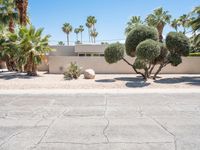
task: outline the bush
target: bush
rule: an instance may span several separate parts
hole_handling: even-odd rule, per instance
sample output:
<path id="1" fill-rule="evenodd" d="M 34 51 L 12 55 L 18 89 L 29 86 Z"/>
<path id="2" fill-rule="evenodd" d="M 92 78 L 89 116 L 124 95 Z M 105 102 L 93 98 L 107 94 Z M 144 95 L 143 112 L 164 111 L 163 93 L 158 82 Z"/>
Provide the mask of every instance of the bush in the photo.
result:
<path id="1" fill-rule="evenodd" d="M 135 67 L 137 69 L 145 69 L 146 68 L 146 64 L 145 61 L 137 58 L 136 59 L 133 65 L 133 67 Z"/>
<path id="2" fill-rule="evenodd" d="M 127 56 L 128 55 L 132 57 L 136 56 L 135 55 L 136 48 L 139 44 L 141 42 L 147 39 L 151 39 L 157 41 L 159 39 L 158 32 L 155 28 L 143 25 L 140 25 L 136 27 L 128 34 L 125 44 Z"/>
<path id="3" fill-rule="evenodd" d="M 160 54 L 161 51 L 160 46 L 158 42 L 150 39 L 149 39 L 147 40 L 146 40 L 142 42 L 137 46 L 136 51 L 136 56 L 140 59 L 148 60 L 150 62 L 154 61 Z"/>
<path id="4" fill-rule="evenodd" d="M 198 53 L 190 53 L 189 56 L 194 57 L 200 57 L 200 52 L 196 52 Z"/>
<path id="5" fill-rule="evenodd" d="M 64 78 L 67 80 L 78 79 L 80 77 L 81 73 L 81 69 L 76 63 L 72 63 L 71 61 L 70 65 L 67 70 L 64 74 Z"/>
<path id="6" fill-rule="evenodd" d="M 171 32 L 167 35 L 166 40 L 166 45 L 168 49 L 169 49 L 171 53 L 177 53 L 182 56 L 188 56 L 189 54 L 190 47 L 189 40 L 183 33 Z"/>
<path id="7" fill-rule="evenodd" d="M 182 59 L 181 56 L 175 53 L 171 54 L 169 56 L 169 62 L 170 62 L 172 66 L 177 66 L 182 63 Z"/>
<path id="8" fill-rule="evenodd" d="M 168 49 L 167 49 L 165 44 L 161 43 L 159 43 L 160 49 L 160 55 L 155 59 L 154 64 L 160 64 L 166 61 L 167 61 L 169 53 L 170 53 Z"/>
<path id="9" fill-rule="evenodd" d="M 104 54 L 106 62 L 108 62 L 110 64 L 115 63 L 122 59 L 124 56 L 124 49 L 125 49 L 123 44 L 117 43 L 115 43 L 110 45 L 105 49 Z"/>

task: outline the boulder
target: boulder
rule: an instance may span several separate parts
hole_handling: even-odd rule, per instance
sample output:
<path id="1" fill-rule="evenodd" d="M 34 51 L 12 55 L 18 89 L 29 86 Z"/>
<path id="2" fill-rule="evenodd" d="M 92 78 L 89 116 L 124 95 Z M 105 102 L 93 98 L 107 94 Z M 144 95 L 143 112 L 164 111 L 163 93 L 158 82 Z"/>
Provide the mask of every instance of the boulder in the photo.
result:
<path id="1" fill-rule="evenodd" d="M 95 71 L 92 69 L 86 69 L 84 72 L 84 78 L 87 79 L 94 79 L 95 77 Z"/>

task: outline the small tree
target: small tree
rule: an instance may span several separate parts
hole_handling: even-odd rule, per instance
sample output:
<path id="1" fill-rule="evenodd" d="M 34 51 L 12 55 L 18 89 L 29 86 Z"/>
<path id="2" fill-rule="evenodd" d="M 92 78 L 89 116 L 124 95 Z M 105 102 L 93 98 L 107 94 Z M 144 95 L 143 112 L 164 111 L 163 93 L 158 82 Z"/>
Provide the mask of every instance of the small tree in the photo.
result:
<path id="1" fill-rule="evenodd" d="M 127 37 L 126 42 L 124 47 L 123 45 L 118 43 L 112 44 L 106 48 L 105 53 L 104 51 L 105 56 L 105 60 L 110 64 L 115 63 L 121 60 L 124 60 L 128 65 L 132 67 L 137 74 L 141 74 L 145 80 L 151 77 L 152 72 L 157 64 L 159 66 L 155 73 L 152 79 L 156 79 L 156 76 L 161 72 L 162 68 L 169 64 L 173 66 L 178 66 L 182 61 L 181 55 L 182 56 L 188 56 L 189 54 L 189 40 L 184 34 L 175 32 L 171 32 L 167 35 L 166 40 L 166 44 L 158 42 L 159 38 L 158 31 L 154 28 L 142 25 L 143 26 L 138 26 L 133 29 L 129 34 Z M 124 57 L 124 53 L 125 49 L 127 55 L 132 57 L 136 57 L 136 58 L 133 64 L 127 61 Z"/>

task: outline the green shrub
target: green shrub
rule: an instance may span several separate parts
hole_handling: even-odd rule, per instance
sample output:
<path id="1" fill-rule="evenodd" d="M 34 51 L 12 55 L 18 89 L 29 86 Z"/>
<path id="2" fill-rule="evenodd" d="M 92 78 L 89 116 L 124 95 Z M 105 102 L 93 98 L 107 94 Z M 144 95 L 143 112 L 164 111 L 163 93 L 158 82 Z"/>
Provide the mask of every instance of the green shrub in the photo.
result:
<path id="1" fill-rule="evenodd" d="M 128 55 L 132 57 L 136 56 L 135 55 L 136 48 L 140 43 L 141 42 L 147 39 L 151 39 L 157 41 L 159 39 L 158 32 L 155 28 L 143 25 L 140 25 L 136 27 L 128 34 L 125 44 L 127 56 Z"/>
<path id="2" fill-rule="evenodd" d="M 166 44 L 167 48 L 172 52 L 170 53 L 177 53 L 182 56 L 188 56 L 189 54 L 190 47 L 189 40 L 183 33 L 171 32 L 167 35 L 166 40 Z"/>
<path id="3" fill-rule="evenodd" d="M 160 55 L 155 59 L 154 64 L 160 64 L 166 61 L 167 61 L 168 57 L 167 57 L 169 54 L 170 53 L 168 49 L 167 49 L 165 44 L 161 43 L 159 43 L 160 49 Z"/>
<path id="4" fill-rule="evenodd" d="M 144 60 L 136 58 L 135 63 L 134 61 L 133 67 L 135 67 L 137 69 L 145 69 L 146 68 L 146 64 Z"/>
<path id="5" fill-rule="evenodd" d="M 68 68 L 66 72 L 64 72 L 64 78 L 67 80 L 78 79 L 80 77 L 81 73 L 81 68 L 75 63 L 73 63 L 71 62 L 69 67 Z"/>
<path id="6" fill-rule="evenodd" d="M 154 61 L 160 54 L 160 50 L 161 52 L 160 46 L 158 42 L 150 39 L 146 40 L 142 42 L 137 46 L 136 51 L 136 56 L 140 59 L 148 60 L 149 62 Z"/>
<path id="7" fill-rule="evenodd" d="M 108 62 L 110 64 L 115 63 L 122 59 L 124 56 L 124 52 L 125 48 L 123 44 L 117 43 L 115 43 L 110 45 L 105 49 L 104 54 L 106 62 Z"/>
<path id="8" fill-rule="evenodd" d="M 175 53 L 171 54 L 169 56 L 169 62 L 170 62 L 172 66 L 177 66 L 182 63 L 182 59 L 181 56 Z"/>
<path id="9" fill-rule="evenodd" d="M 194 57 L 200 57 L 200 52 L 196 52 L 198 53 L 190 53 L 189 56 Z"/>

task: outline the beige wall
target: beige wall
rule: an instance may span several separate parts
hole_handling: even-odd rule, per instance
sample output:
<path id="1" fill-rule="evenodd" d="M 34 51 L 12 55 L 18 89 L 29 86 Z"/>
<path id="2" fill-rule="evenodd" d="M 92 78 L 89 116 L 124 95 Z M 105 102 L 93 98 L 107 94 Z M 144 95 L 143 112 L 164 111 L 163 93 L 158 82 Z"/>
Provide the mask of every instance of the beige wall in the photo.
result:
<path id="1" fill-rule="evenodd" d="M 78 53 L 98 53 L 103 54 L 105 50 L 108 45 L 98 45 L 100 44 L 96 45 L 98 44 L 92 44 L 94 45 L 88 44 L 89 45 L 85 44 L 81 44 L 79 45 L 75 45 L 75 52 Z"/>
<path id="2" fill-rule="evenodd" d="M 49 72 L 52 73 L 63 73 L 66 69 L 69 66 L 70 62 L 76 62 L 83 70 L 86 69 L 90 68 L 94 69 L 96 73 L 114 73 L 125 74 L 134 73 L 133 69 L 124 62 L 122 61 L 119 62 L 111 65 L 105 62 L 104 57 L 80 57 L 74 56 L 76 57 L 60 56 L 49 56 Z M 173 67 L 169 65 L 165 68 L 163 69 L 162 73 L 171 74 L 179 73 L 180 74 L 190 74 L 194 73 L 195 74 L 200 73 L 200 67 L 198 66 L 200 63 L 200 57 L 186 57 L 188 58 L 183 58 L 183 63 L 177 67 Z M 133 58 L 129 58 L 127 59 L 131 62 L 135 62 Z"/>
<path id="3" fill-rule="evenodd" d="M 77 54 L 75 52 L 75 46 L 51 46 L 52 49 L 53 47 L 54 51 L 50 52 L 49 55 L 52 56 L 76 56 Z"/>

